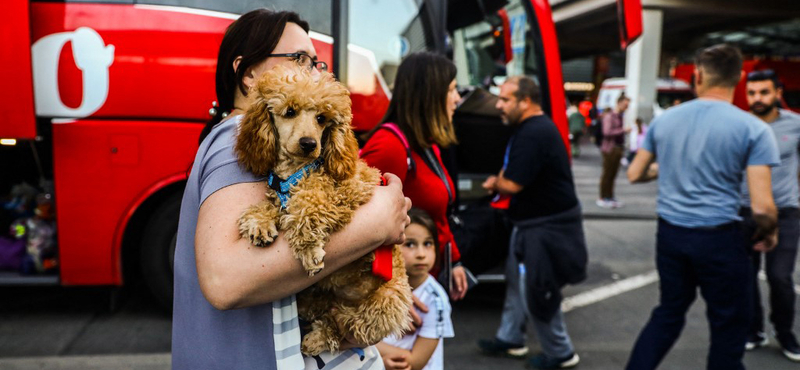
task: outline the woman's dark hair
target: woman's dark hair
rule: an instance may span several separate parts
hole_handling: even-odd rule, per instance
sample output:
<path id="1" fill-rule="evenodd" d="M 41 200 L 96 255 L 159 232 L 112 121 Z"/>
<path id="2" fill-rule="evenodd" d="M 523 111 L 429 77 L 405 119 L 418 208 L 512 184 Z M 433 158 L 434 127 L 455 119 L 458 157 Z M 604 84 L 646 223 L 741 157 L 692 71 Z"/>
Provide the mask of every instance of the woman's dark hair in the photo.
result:
<path id="1" fill-rule="evenodd" d="M 247 91 L 242 80 L 248 69 L 262 62 L 272 53 L 282 36 L 286 23 L 290 22 L 299 25 L 304 31 L 309 32 L 309 26 L 307 22 L 301 19 L 297 13 L 286 11 L 277 12 L 264 9 L 256 9 L 245 14 L 228 26 L 220 45 L 217 61 L 216 72 L 216 92 L 217 102 L 216 113 L 206 125 L 200 135 L 199 141 L 202 142 L 214 126 L 222 120 L 223 114 L 233 110 L 235 91 L 237 87 L 246 97 Z M 236 70 L 232 68 L 236 58 L 241 56 L 241 60 Z"/>
<path id="2" fill-rule="evenodd" d="M 456 76 L 456 66 L 444 56 L 428 52 L 420 52 L 411 54 L 403 60 L 398 69 L 391 101 L 386 114 L 380 123 L 392 122 L 398 125 L 407 138 L 411 147 L 417 151 L 428 148 L 434 143 L 442 147 L 447 147 L 457 142 L 453 126 L 448 117 L 446 104 L 449 86 Z M 378 124 L 366 137 L 370 137 L 380 128 Z"/>

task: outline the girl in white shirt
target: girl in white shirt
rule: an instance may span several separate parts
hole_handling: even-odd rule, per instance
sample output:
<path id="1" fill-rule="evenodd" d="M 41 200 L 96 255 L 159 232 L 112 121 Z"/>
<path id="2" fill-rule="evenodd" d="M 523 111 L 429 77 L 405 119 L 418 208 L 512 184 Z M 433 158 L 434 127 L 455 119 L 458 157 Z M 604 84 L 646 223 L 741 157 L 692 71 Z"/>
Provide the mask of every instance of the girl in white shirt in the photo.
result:
<path id="1" fill-rule="evenodd" d="M 450 316 L 451 308 L 446 291 L 429 273 L 437 258 L 438 245 L 435 224 L 426 212 L 413 207 L 409 212 L 411 222 L 405 229 L 406 240 L 402 247 L 406 270 L 414 295 L 428 307 L 428 313 L 418 311 L 423 320 L 422 326 L 413 332 L 408 332 L 402 337 L 387 337 L 377 345 L 387 370 L 434 370 L 443 369 L 443 338 L 453 338 L 454 332 Z"/>

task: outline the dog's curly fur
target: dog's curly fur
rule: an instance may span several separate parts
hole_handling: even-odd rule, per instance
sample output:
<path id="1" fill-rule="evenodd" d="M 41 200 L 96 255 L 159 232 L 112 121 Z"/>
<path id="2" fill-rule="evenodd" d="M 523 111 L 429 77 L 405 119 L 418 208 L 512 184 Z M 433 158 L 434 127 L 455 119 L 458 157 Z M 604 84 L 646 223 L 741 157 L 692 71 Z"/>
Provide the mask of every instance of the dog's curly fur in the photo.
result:
<path id="1" fill-rule="evenodd" d="M 239 162 L 251 172 L 265 176 L 271 169 L 278 177 L 285 178 L 322 155 L 324 162 L 322 167 L 310 173 L 292 188 L 286 209 L 282 210 L 277 194 L 270 188 L 267 193 L 267 200 L 246 210 L 239 220 L 240 234 L 257 246 L 266 246 L 273 242 L 279 230 L 284 233 L 294 255 L 302 264 L 310 276 L 324 268 L 324 247 L 331 234 L 341 229 L 351 221 L 355 209 L 369 200 L 380 181 L 379 172 L 358 159 L 358 145 L 350 126 L 352 118 L 349 92 L 329 74 L 325 73 L 315 79 L 306 69 L 277 67 L 265 73 L 250 94 L 251 104 L 239 128 L 235 149 Z M 298 311 L 300 318 L 312 323 L 310 331 L 303 337 L 301 349 L 304 354 L 315 355 L 325 351 L 335 352 L 344 338 L 350 337 L 361 343 L 374 343 L 391 334 L 400 335 L 410 324 L 411 293 L 399 247 L 395 246 L 393 252 L 393 277 L 387 282 L 372 274 L 371 269 L 374 253 L 370 253 L 335 272 L 298 295 Z M 308 146 L 309 139 L 319 144 L 312 151 Z M 305 139 L 307 150 L 303 150 L 299 139 Z"/>

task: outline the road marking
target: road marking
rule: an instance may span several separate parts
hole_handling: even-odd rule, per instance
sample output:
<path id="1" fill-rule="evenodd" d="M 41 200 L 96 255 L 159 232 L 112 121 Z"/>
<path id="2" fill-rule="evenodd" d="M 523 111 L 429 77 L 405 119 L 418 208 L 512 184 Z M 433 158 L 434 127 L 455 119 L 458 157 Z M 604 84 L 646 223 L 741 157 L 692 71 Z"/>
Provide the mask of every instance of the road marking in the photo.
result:
<path id="1" fill-rule="evenodd" d="M 658 281 L 659 279 L 657 271 L 653 271 L 618 281 L 611 284 L 592 289 L 566 298 L 562 301 L 561 308 L 562 312 L 568 312 L 574 309 L 590 305 L 615 296 L 640 288 Z"/>
<path id="2" fill-rule="evenodd" d="M 568 312 L 577 308 L 584 307 L 610 298 L 648 285 L 656 282 L 659 280 L 657 271 L 653 271 L 618 281 L 611 284 L 592 289 L 563 299 L 561 306 L 562 312 Z M 767 280 L 765 272 L 762 269 L 758 274 L 758 278 L 763 281 Z M 800 294 L 800 285 L 794 285 L 795 294 Z"/>

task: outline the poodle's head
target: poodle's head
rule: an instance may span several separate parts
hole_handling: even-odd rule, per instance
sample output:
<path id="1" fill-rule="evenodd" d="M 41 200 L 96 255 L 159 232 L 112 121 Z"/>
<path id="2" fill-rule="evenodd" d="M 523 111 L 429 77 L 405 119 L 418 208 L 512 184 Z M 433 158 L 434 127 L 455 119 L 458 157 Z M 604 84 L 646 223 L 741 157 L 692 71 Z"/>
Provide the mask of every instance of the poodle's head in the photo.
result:
<path id="1" fill-rule="evenodd" d="M 353 176 L 358 155 L 358 145 L 351 128 L 351 103 L 348 90 L 327 73 L 315 77 L 305 68 L 290 68 L 279 65 L 263 74 L 249 94 L 250 104 L 240 127 L 235 148 L 238 159 L 248 170 L 258 175 L 264 175 L 272 169 L 280 176 L 293 172 L 320 157 L 324 159 L 323 169 L 336 180 L 342 180 Z"/>

